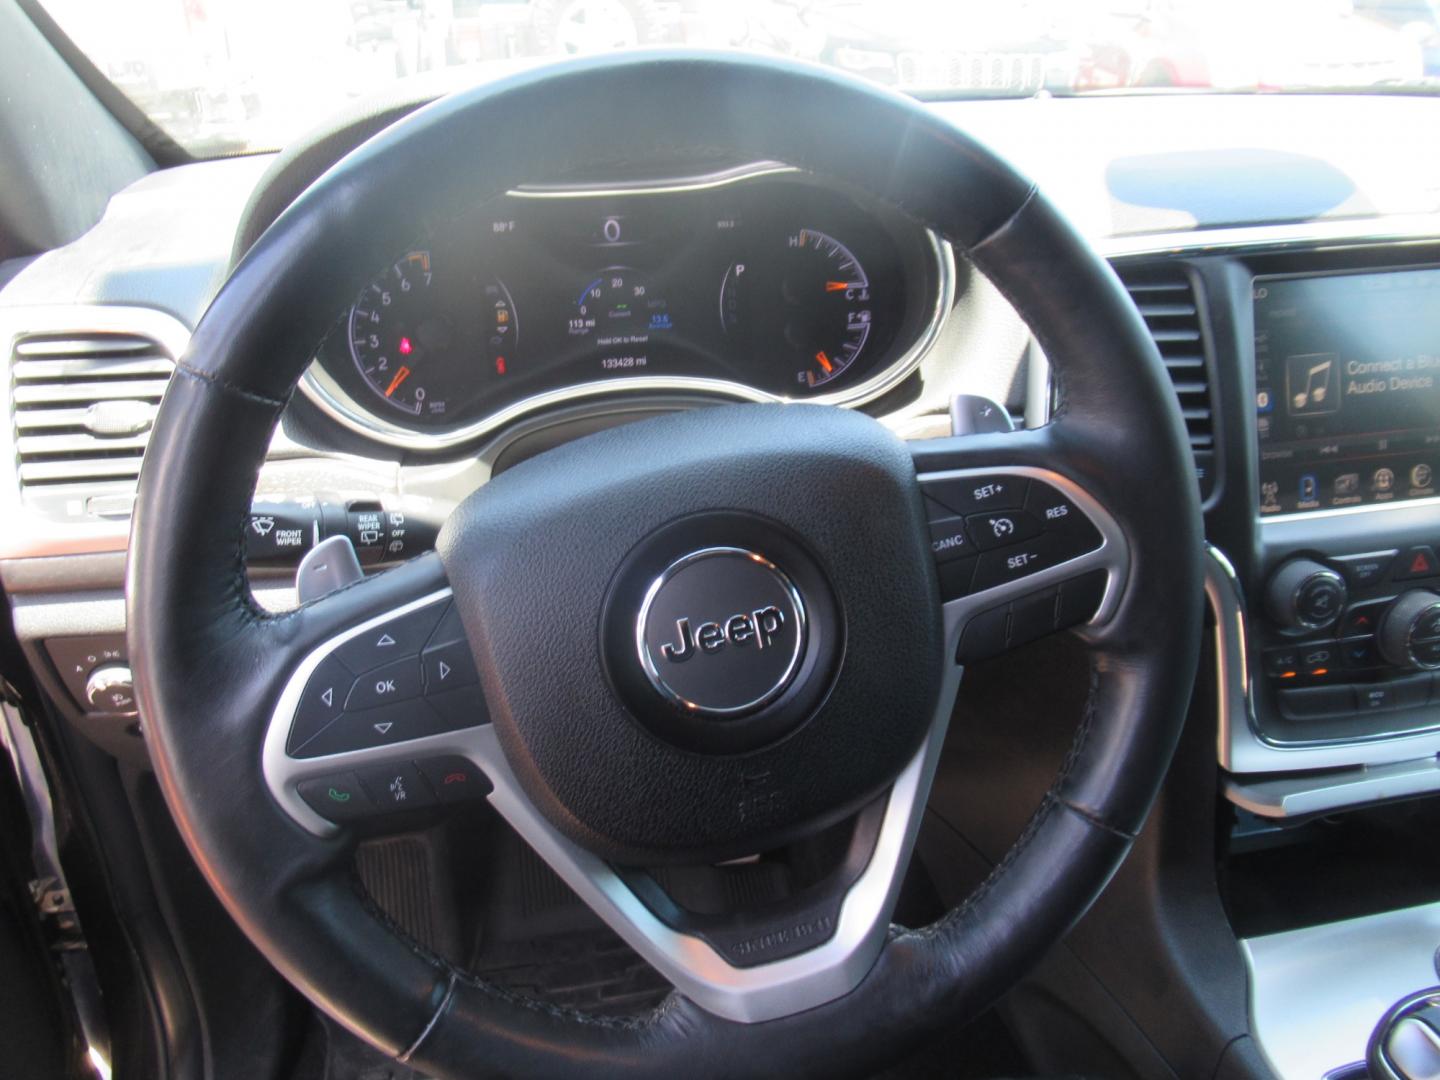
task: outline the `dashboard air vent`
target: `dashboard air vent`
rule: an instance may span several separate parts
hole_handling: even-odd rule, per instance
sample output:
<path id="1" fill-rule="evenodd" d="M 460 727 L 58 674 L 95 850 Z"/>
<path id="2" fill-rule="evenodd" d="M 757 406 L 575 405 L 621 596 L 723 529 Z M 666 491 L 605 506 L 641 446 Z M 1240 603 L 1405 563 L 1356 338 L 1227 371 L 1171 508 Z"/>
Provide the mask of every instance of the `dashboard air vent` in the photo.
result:
<path id="1" fill-rule="evenodd" d="M 1185 270 L 1179 266 L 1151 267 L 1117 267 L 1118 274 L 1140 312 L 1166 366 L 1178 400 L 1194 456 L 1202 498 L 1208 497 L 1212 489 L 1215 469 L 1215 432 L 1213 402 L 1210 390 L 1203 323 L 1195 287 Z"/>
<path id="2" fill-rule="evenodd" d="M 11 412 L 20 487 L 26 502 L 73 514 L 88 499 L 98 495 L 120 500 L 133 496 L 146 443 L 160 401 L 173 370 L 173 359 L 159 343 L 138 333 L 28 334 L 15 339 L 11 361 Z"/>

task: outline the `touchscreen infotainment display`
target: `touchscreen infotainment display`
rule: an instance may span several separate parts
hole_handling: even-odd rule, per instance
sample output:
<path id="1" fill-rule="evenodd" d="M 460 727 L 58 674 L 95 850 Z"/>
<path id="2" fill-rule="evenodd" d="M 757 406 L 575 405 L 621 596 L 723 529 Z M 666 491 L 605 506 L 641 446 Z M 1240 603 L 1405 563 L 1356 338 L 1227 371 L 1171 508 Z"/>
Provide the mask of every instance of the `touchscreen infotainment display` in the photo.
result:
<path id="1" fill-rule="evenodd" d="M 1440 482 L 1440 268 L 1436 269 L 1257 278 L 1253 285 L 1257 390 L 1255 406 L 1260 462 L 1260 513 L 1268 515 L 1387 503 L 1435 495 Z"/>

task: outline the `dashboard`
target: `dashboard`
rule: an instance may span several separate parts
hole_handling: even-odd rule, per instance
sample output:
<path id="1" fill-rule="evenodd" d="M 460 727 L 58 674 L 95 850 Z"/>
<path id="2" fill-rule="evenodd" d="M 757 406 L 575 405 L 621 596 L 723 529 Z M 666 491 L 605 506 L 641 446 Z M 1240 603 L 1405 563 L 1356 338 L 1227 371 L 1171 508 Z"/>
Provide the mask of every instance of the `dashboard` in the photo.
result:
<path id="1" fill-rule="evenodd" d="M 527 187 L 471 209 L 462 220 L 431 222 L 389 266 L 375 268 L 323 343 L 302 389 L 332 417 L 377 439 L 413 446 L 440 446 L 472 439 L 525 414 L 577 399 L 665 390 L 699 392 L 741 399 L 859 404 L 877 398 L 909 375 L 932 344 L 953 301 L 953 258 L 947 245 L 897 212 L 780 164 L 760 163 L 709 175 L 595 187 Z"/>
<path id="2" fill-rule="evenodd" d="M 1269 837 L 1337 811 L 1440 791 L 1440 143 L 1393 134 L 1436 129 L 1440 99 L 1181 95 L 934 103 L 933 108 L 1018 163 L 1111 263 L 1151 330 L 1181 399 L 1204 497 L 1211 640 L 1190 732 L 1203 754 L 1194 809 L 1209 830 L 1215 773 L 1249 835 Z M 567 439 L 621 418 L 728 400 L 814 401 L 863 408 L 910 438 L 949 433 L 948 395 L 973 390 L 1041 420 L 1058 398 L 1023 324 L 966 261 L 895 208 L 857 198 L 842 185 L 766 162 L 697 175 L 520 188 L 453 221 L 431 221 L 383 266 L 355 267 L 354 298 L 333 320 L 282 420 L 245 534 L 251 556 L 266 543 L 274 564 L 251 561 L 251 588 L 261 605 L 293 605 L 294 557 L 327 535 L 350 535 L 367 569 L 429 543 L 447 511 L 531 443 Z M 143 766 L 148 758 L 126 686 L 123 579 L 134 476 L 165 375 L 231 263 L 231 244 L 265 227 L 247 208 L 278 179 L 260 156 L 164 170 L 115 195 L 102 221 L 70 246 L 0 266 L 0 339 L 10 351 L 12 469 L 0 476 L 8 527 L 0 542 L 0 575 L 30 668 L 64 719 L 114 757 Z M 1273 147 L 1268 186 L 1243 182 L 1255 146 Z M 1329 1033 L 1309 1040 L 1328 1067 L 1347 1060 Z M 1204 945 L 1189 921 L 1174 939 Z M 1414 952 L 1428 972 L 1431 946 Z"/>

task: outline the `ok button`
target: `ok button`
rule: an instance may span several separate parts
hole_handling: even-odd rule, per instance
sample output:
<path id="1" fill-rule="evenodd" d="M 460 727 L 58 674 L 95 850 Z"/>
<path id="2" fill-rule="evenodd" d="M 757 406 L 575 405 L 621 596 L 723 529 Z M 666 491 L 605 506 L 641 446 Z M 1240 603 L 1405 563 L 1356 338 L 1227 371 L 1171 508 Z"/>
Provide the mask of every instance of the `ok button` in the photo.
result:
<path id="1" fill-rule="evenodd" d="M 420 697 L 422 686 L 419 658 L 412 656 L 397 660 L 359 676 L 354 682 L 345 703 L 345 711 L 352 712 Z"/>

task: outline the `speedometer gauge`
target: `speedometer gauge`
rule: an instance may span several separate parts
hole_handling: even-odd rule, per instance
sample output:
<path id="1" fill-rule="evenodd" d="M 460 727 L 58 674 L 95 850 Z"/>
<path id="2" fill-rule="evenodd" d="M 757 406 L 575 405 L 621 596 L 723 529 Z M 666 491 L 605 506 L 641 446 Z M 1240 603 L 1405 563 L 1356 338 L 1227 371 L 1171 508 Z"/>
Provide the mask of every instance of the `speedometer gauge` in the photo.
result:
<path id="1" fill-rule="evenodd" d="M 721 288 L 720 311 L 723 328 L 767 361 L 790 367 L 785 380 L 802 392 L 819 389 L 842 376 L 858 362 L 871 335 L 871 285 L 863 265 L 843 243 L 818 230 L 800 228 L 758 258 L 731 263 Z"/>
<path id="2" fill-rule="evenodd" d="M 514 304 L 504 283 L 494 278 L 473 282 L 438 283 L 429 251 L 410 251 L 364 289 L 350 311 L 348 322 L 350 353 L 365 384 L 389 406 L 412 415 L 440 420 L 475 396 L 487 380 L 507 375 L 519 333 Z"/>

